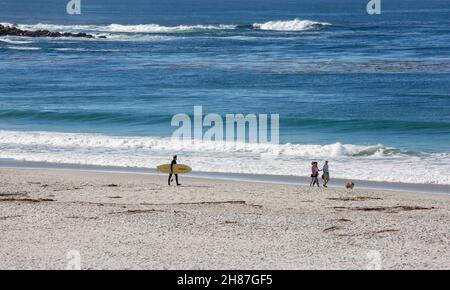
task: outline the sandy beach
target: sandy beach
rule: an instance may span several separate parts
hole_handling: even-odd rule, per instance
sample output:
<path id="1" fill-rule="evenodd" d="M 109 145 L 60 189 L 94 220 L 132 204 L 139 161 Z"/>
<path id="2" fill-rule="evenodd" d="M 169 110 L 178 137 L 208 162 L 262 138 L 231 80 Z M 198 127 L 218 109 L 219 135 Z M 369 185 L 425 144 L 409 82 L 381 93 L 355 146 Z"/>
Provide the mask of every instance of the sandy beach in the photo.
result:
<path id="1" fill-rule="evenodd" d="M 81 269 L 364 269 L 371 268 L 394 269 L 450 269 L 450 196 L 386 191 L 312 188 L 302 186 L 181 178 L 182 187 L 167 187 L 165 176 L 34 169 L 0 169 L 0 269 L 65 269 L 71 261 L 71 253 L 79 253 Z"/>

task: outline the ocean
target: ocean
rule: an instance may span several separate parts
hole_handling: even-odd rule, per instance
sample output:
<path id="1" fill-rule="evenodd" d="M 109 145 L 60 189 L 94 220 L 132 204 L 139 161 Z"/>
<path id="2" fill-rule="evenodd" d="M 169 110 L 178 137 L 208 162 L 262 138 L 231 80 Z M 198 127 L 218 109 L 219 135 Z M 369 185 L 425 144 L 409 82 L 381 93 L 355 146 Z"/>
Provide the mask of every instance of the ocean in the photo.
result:
<path id="1" fill-rule="evenodd" d="M 196 172 L 242 173 L 272 175 L 309 176 L 311 162 L 329 159 L 333 177 L 376 181 L 450 185 L 450 21 L 450 8 L 447 0 L 382 0 L 381 15 L 368 15 L 364 0 L 250 0 L 246 1 L 178 0 L 88 0 L 81 0 L 81 15 L 67 15 L 66 1 L 54 0 L 33 1 L 15 0 L 0 0 L 0 24 L 17 24 L 20 29 L 44 29 L 63 32 L 84 32 L 107 39 L 0 37 L 0 159 L 86 165 L 154 168 L 157 164 L 169 162 L 172 154 L 178 154 L 180 162 L 191 165 Z M 202 106 L 205 114 L 280 114 L 280 147 L 273 144 L 238 144 L 215 141 L 174 141 L 170 137 L 176 128 L 170 125 L 175 114 L 193 114 L 194 106 Z M 273 158 L 260 157 L 275 151 L 280 154 Z"/>

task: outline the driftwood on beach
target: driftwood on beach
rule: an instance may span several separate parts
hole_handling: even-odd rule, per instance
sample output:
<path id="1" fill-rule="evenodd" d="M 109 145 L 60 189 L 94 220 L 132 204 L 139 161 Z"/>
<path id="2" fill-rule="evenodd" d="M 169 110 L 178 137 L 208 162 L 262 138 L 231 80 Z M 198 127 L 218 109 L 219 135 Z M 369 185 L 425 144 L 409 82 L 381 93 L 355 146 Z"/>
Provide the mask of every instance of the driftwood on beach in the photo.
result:
<path id="1" fill-rule="evenodd" d="M 89 39 L 96 38 L 92 35 L 81 32 L 79 33 L 61 32 L 54 32 L 47 30 L 23 30 L 14 25 L 10 26 L 7 26 L 0 24 L 0 36 L 13 36 L 36 37 L 51 37 L 53 38 L 66 37 L 89 38 Z M 100 36 L 97 38 L 107 38 L 104 36 Z"/>

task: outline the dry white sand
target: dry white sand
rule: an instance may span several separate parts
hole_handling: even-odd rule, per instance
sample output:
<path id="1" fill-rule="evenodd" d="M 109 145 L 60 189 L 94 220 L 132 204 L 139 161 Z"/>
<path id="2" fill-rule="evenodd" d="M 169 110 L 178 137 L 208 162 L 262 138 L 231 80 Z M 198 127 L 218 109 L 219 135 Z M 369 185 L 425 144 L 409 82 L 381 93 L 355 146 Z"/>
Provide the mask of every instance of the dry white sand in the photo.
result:
<path id="1" fill-rule="evenodd" d="M 397 269 L 450 269 L 450 196 L 376 191 L 314 188 L 297 186 L 181 178 L 182 187 L 167 187 L 166 176 L 18 169 L 0 169 L 0 269 L 63 269 L 77 261 L 76 255 L 68 258 L 69 251 L 80 252 L 81 269 L 363 269 L 370 268 Z"/>

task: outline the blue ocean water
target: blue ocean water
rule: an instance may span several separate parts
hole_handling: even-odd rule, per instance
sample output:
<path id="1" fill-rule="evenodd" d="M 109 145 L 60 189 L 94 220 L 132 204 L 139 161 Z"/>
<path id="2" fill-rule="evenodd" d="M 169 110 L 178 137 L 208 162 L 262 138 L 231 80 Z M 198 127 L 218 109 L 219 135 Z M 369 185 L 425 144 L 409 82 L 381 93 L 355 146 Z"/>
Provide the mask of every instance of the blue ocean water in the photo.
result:
<path id="1" fill-rule="evenodd" d="M 55 0 L 36 1 L 2 0 L 0 4 L 0 23 L 16 23 L 21 28 L 79 32 L 108 37 L 96 40 L 0 37 L 0 157 L 23 160 L 127 166 L 152 166 L 174 152 L 184 152 L 185 158 L 200 170 L 208 171 L 219 157 L 225 165 L 218 171 L 247 173 L 290 174 L 288 166 L 299 163 L 306 168 L 311 159 L 333 158 L 338 176 L 374 180 L 450 184 L 450 177 L 445 171 L 450 167 L 450 9 L 446 0 L 382 0 L 382 15 L 368 15 L 364 0 L 251 0 L 247 1 L 175 0 L 129 1 L 83 0 L 81 15 L 67 15 L 65 1 Z M 229 147 L 219 150 L 215 144 L 194 146 L 166 141 L 175 129 L 170 124 L 172 116 L 179 113 L 193 114 L 193 106 L 203 106 L 204 113 L 233 114 L 241 113 L 280 114 L 280 140 L 283 145 L 282 156 L 269 162 L 258 161 L 258 154 L 271 150 L 261 145 L 244 148 Z M 245 168 L 249 161 L 258 166 Z"/>

